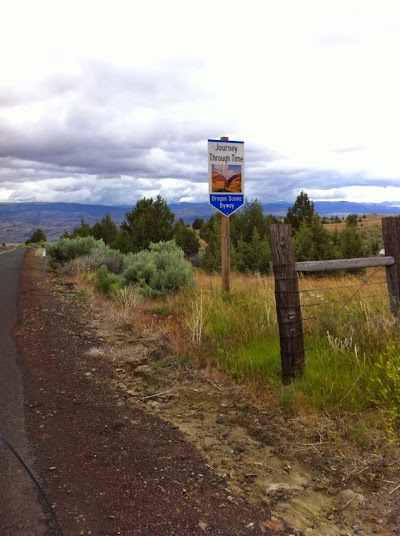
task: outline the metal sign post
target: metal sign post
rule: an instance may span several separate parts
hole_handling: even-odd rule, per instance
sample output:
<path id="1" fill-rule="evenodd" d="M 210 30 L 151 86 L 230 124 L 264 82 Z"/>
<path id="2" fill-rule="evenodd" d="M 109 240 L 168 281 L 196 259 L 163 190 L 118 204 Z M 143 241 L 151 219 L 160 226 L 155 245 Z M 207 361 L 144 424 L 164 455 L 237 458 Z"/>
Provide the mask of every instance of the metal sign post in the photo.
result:
<path id="1" fill-rule="evenodd" d="M 46 281 L 46 250 L 47 249 L 43 248 L 43 281 L 45 287 Z"/>

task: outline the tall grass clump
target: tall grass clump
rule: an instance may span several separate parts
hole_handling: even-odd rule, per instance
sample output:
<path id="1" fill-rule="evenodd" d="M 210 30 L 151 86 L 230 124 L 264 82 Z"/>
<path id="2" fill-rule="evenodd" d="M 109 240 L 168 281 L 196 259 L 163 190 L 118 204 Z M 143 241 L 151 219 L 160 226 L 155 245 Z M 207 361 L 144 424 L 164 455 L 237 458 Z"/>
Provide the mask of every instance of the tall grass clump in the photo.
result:
<path id="1" fill-rule="evenodd" d="M 387 344 L 385 349 L 379 353 L 376 364 L 375 374 L 372 379 L 373 393 L 372 400 L 381 408 L 384 418 L 388 434 L 391 441 L 398 441 L 398 432 L 400 428 L 400 346 L 398 341 L 397 345 L 392 342 Z"/>
<path id="2" fill-rule="evenodd" d="M 289 388 L 281 387 L 281 394 L 286 391 L 284 405 L 289 406 L 287 392 L 291 393 L 291 403 L 294 408 L 307 407 L 318 410 L 323 410 L 335 413 L 343 410 L 360 411 L 371 405 L 370 398 L 366 394 L 370 381 L 370 372 L 365 358 L 354 341 L 345 339 L 337 339 L 327 332 L 326 337 L 306 338 L 306 362 L 302 376 L 295 379 L 293 383 Z"/>
<path id="3" fill-rule="evenodd" d="M 132 284 L 138 286 L 144 296 L 149 297 L 163 296 L 181 288 L 192 284 L 193 268 L 191 264 L 185 260 L 183 250 L 176 245 L 174 241 L 155 243 L 150 244 L 149 249 L 135 254 L 127 254 L 125 261 L 125 269 L 122 275 L 123 281 L 125 285 Z"/>
<path id="4" fill-rule="evenodd" d="M 221 292 L 221 283 L 219 277 L 197 272 L 196 277 L 196 285 L 181 294 L 179 307 L 185 329 L 193 349 L 198 357 L 212 366 L 223 368 L 233 375 L 241 378 L 260 370 L 259 360 L 255 358 L 254 345 L 265 345 L 264 354 L 272 353 L 276 355 L 276 318 L 274 311 L 273 279 L 265 276 L 248 276 L 236 274 L 232 276 L 232 290 L 229 294 Z M 249 361 L 246 356 L 247 347 L 253 355 L 252 366 L 248 367 Z M 272 333 L 275 340 L 274 345 L 269 344 Z"/>
<path id="5" fill-rule="evenodd" d="M 144 298 L 136 284 L 117 289 L 113 296 L 115 301 L 122 313 L 123 319 L 127 319 L 131 316 L 134 309 L 138 307 L 144 300 Z"/>

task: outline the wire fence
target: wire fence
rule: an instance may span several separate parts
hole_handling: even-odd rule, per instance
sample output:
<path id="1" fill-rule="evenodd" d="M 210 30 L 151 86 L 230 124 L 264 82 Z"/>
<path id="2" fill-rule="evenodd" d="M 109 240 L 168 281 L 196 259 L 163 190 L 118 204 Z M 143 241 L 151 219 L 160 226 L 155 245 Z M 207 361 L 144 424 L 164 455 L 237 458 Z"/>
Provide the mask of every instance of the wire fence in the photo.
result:
<path id="1" fill-rule="evenodd" d="M 349 309 L 361 311 L 366 315 L 383 314 L 390 316 L 386 274 L 383 266 L 363 270 L 358 273 L 347 272 L 323 277 L 312 277 L 299 275 L 299 291 L 301 310 L 301 319 L 303 327 L 303 336 L 317 338 L 322 335 L 326 336 L 330 331 L 338 326 L 343 326 L 350 317 Z"/>
<path id="2" fill-rule="evenodd" d="M 386 256 L 318 261 L 295 262 L 292 241 L 292 228 L 286 224 L 271 224 L 271 249 L 275 283 L 275 293 L 281 345 L 282 371 L 283 382 L 289 382 L 304 367 L 305 342 L 310 334 L 316 342 L 319 334 L 324 333 L 332 337 L 331 329 L 336 330 L 335 337 L 355 333 L 354 329 L 365 333 L 371 328 L 376 329 L 371 321 L 375 316 L 384 327 L 383 317 L 394 318 L 397 322 L 400 317 L 400 219 L 392 217 L 382 219 L 382 230 Z M 314 277 L 301 276 L 302 272 L 314 273 Z M 322 277 L 321 273 L 334 275 Z M 386 325 L 393 324 L 391 319 Z"/>

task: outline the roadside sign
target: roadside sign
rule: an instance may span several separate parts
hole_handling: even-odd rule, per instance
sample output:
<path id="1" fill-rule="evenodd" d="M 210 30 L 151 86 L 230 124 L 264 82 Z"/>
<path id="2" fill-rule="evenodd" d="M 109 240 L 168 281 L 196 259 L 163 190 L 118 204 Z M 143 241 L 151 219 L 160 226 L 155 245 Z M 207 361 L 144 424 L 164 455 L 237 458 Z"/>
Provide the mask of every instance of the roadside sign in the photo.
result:
<path id="1" fill-rule="evenodd" d="M 224 215 L 229 216 L 244 204 L 244 141 L 216 140 L 208 139 L 208 167 L 209 189 L 209 203 Z"/>

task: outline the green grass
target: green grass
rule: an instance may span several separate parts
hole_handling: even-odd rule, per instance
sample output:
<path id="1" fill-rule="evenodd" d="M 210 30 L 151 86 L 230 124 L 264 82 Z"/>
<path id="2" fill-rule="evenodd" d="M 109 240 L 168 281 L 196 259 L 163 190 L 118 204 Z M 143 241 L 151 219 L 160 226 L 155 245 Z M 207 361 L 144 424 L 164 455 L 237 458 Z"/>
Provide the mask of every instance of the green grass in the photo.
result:
<path id="1" fill-rule="evenodd" d="M 324 409 L 328 411 L 334 411 L 344 408 L 348 410 L 357 411 L 363 409 L 371 403 L 365 392 L 369 387 L 370 372 L 362 360 L 358 360 L 348 352 L 339 352 L 328 344 L 327 339 L 319 338 L 307 342 L 314 345 L 306 352 L 306 362 L 302 376 L 294 380 L 293 387 L 298 393 L 298 398 L 302 398 L 310 406 L 315 409 Z"/>
<path id="2" fill-rule="evenodd" d="M 222 293 L 219 277 L 198 274 L 196 286 L 182 294 L 177 308 L 196 356 L 202 364 L 224 370 L 240 382 L 259 387 L 271 394 L 284 411 L 299 412 L 310 410 L 323 411 L 338 415 L 348 412 L 359 414 L 380 409 L 384 415 L 389 415 L 392 428 L 399 419 L 395 406 L 400 398 L 400 370 L 391 365 L 400 360 L 397 356 L 400 346 L 399 321 L 390 314 L 383 272 L 379 272 L 376 285 L 365 285 L 365 276 L 353 275 L 331 278 L 307 278 L 301 279 L 303 314 L 309 318 L 304 322 L 306 359 L 303 375 L 297 378 L 288 386 L 283 386 L 280 379 L 281 367 L 279 337 L 274 298 L 274 282 L 272 277 L 233 275 L 231 282 L 231 293 Z M 364 436 L 361 428 L 355 435 Z M 394 376 L 397 369 L 399 381 Z"/>
<path id="3" fill-rule="evenodd" d="M 154 363 L 154 368 L 155 372 L 160 373 L 161 373 L 164 368 L 166 367 L 166 363 L 164 359 L 162 359 Z"/>
<path id="4" fill-rule="evenodd" d="M 280 381 L 280 359 L 279 340 L 267 339 L 252 341 L 246 346 L 243 346 L 236 350 L 226 351 L 221 348 L 218 349 L 217 354 L 218 363 L 220 367 L 225 369 L 231 376 L 238 379 L 256 382 L 261 378 L 271 385 L 278 385 Z"/>

